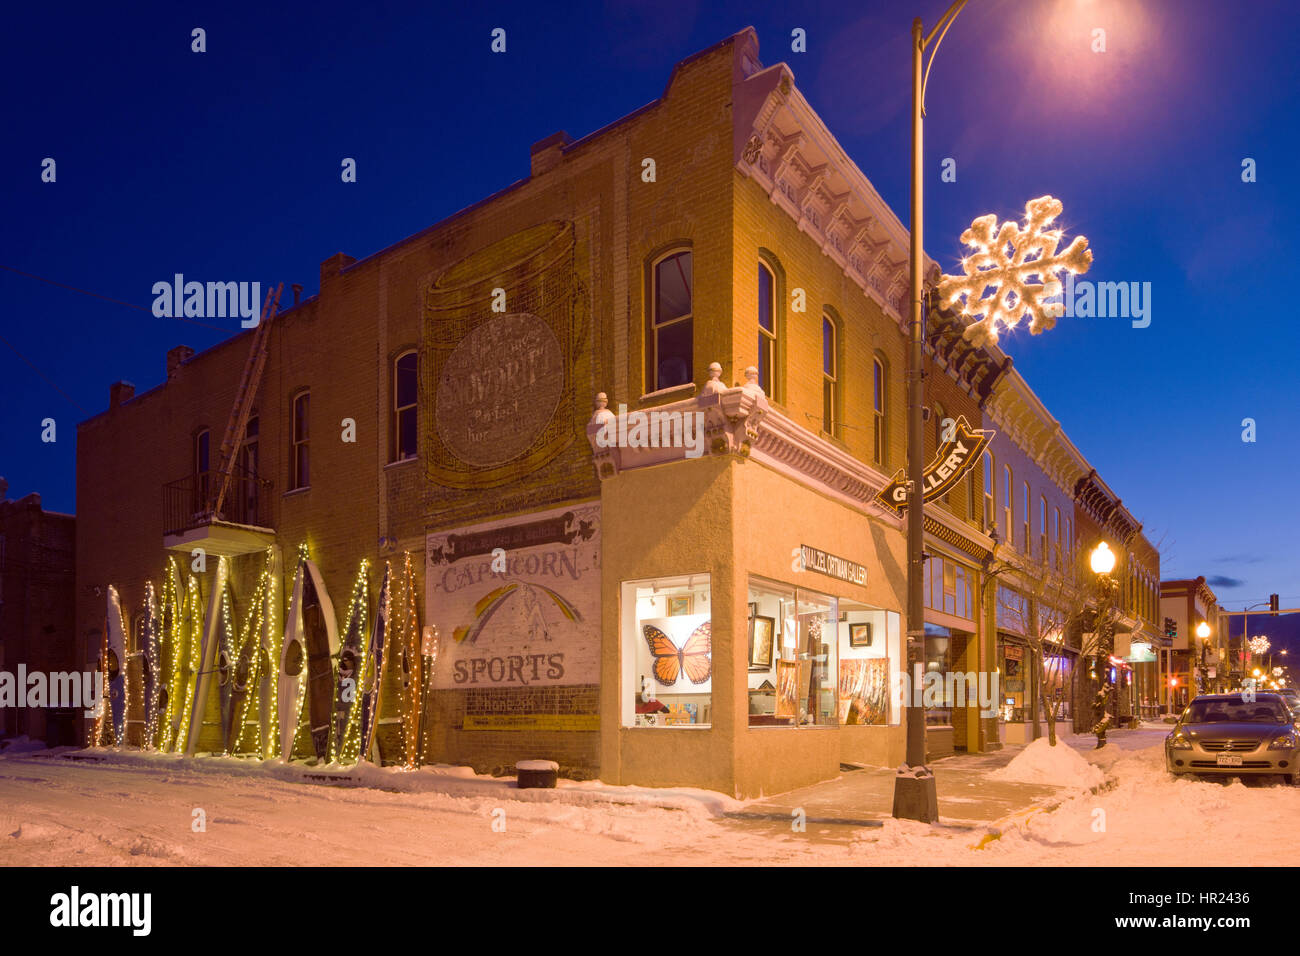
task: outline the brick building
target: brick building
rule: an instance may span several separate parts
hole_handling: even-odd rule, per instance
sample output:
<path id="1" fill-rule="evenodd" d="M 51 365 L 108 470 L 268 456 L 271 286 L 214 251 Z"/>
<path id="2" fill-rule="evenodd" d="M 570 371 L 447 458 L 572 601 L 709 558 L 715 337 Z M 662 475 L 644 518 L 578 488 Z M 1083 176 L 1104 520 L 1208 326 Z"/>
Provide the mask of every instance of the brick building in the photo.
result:
<path id="1" fill-rule="evenodd" d="M 905 752 L 901 708 L 887 690 L 902 670 L 906 573 L 903 520 L 878 497 L 903 464 L 907 231 L 807 103 L 785 64 L 763 68 L 750 28 L 676 65 L 660 99 L 577 142 L 560 132 L 533 145 L 530 176 L 432 227 L 359 261 L 341 252 L 322 262 L 319 294 L 295 301 L 272 320 L 266 361 L 229 505 L 213 520 L 196 505 L 215 481 L 217 451 L 253 334 L 247 332 L 203 353 L 169 352 L 165 383 L 139 395 L 119 382 L 106 412 L 81 424 L 78 436 L 78 627 L 90 659 L 104 609 L 88 588 L 115 584 L 133 622 L 168 550 L 188 563 L 195 548 L 228 558 L 236 601 L 254 589 L 269 557 L 287 585 L 287 559 L 304 543 L 339 608 L 364 558 L 376 569 L 412 554 L 431 645 L 423 757 L 497 772 L 531 756 L 557 760 L 566 774 L 628 784 L 704 786 L 748 797 L 835 776 L 842 761 L 897 765 Z M 982 574 L 995 549 L 978 467 L 927 506 L 927 667 L 976 673 L 998 666 Z M 998 349 L 971 349 L 950 315 L 929 329 L 927 449 L 942 446 L 948 418 L 980 431 L 993 408 L 1020 409 L 1033 395 Z M 930 714 L 932 753 L 995 747 L 999 728 L 975 703 L 946 700 Z M 678 442 L 638 444 L 628 424 L 676 421 Z M 206 715 L 199 750 L 220 746 Z"/>
<path id="2" fill-rule="evenodd" d="M 32 493 L 14 501 L 7 498 L 7 483 L 0 478 L 0 670 L 16 675 L 21 664 L 27 673 L 63 673 L 87 669 L 76 653 L 74 634 L 74 573 L 75 517 L 42 509 L 40 494 Z M 65 707 L 0 707 L 0 738 L 25 735 L 53 746 L 75 744 L 78 713 Z M 20 695 L 28 688 L 18 687 Z"/>

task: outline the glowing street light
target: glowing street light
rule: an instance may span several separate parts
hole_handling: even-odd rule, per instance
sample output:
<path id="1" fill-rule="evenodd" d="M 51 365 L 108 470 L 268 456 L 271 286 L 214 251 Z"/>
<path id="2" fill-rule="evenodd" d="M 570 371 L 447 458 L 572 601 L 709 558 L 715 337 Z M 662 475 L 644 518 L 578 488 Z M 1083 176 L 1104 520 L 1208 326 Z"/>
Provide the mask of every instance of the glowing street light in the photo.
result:
<path id="1" fill-rule="evenodd" d="M 1211 633 L 1211 629 L 1207 622 L 1202 621 L 1196 625 L 1196 635 L 1199 639 L 1204 640 L 1208 639 Z"/>
<path id="2" fill-rule="evenodd" d="M 1106 542 L 1102 540 L 1091 553 L 1090 558 L 1091 569 L 1096 575 L 1108 575 L 1114 568 L 1116 561 L 1116 557 Z"/>

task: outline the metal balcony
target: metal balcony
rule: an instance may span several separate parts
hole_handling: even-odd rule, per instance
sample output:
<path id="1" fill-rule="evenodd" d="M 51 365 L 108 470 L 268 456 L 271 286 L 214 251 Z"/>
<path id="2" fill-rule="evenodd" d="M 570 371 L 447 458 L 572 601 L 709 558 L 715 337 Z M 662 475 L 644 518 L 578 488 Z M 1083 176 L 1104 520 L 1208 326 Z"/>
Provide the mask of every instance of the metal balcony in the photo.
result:
<path id="1" fill-rule="evenodd" d="M 274 531 L 269 525 L 273 483 L 257 476 L 236 474 L 232 476 L 220 512 L 213 512 L 213 499 L 222 477 L 217 471 L 194 473 L 163 485 L 164 548 L 190 550 L 201 548 L 212 554 L 235 556 L 265 549 L 274 542 Z"/>

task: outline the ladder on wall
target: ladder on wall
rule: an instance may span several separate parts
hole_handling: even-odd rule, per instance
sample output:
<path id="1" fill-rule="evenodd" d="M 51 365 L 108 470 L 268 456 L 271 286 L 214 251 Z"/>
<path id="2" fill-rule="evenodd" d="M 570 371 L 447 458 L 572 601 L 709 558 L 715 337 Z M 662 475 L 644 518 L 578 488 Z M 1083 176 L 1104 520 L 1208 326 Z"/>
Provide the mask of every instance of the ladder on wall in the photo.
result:
<path id="1" fill-rule="evenodd" d="M 268 290 L 246 362 L 237 389 L 235 401 L 219 453 L 218 481 L 207 510 L 208 520 L 215 520 L 219 517 L 231 484 L 237 454 L 243 442 L 244 435 L 265 365 L 269 343 L 269 326 L 277 310 L 283 283 L 279 283 L 274 290 Z"/>

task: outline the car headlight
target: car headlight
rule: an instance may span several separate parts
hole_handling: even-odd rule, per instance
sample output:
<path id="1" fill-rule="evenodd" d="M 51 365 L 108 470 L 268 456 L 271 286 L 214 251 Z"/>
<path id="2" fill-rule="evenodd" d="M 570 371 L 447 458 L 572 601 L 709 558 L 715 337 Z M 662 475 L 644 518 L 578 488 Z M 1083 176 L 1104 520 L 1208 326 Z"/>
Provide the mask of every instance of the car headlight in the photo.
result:
<path id="1" fill-rule="evenodd" d="M 1171 749 L 1178 750 L 1188 750 L 1192 749 L 1192 742 L 1180 731 L 1169 735 L 1168 740 Z"/>
<path id="2" fill-rule="evenodd" d="M 1286 732 L 1274 738 L 1267 749 L 1272 750 L 1285 750 L 1296 749 L 1297 745 L 1297 738 L 1295 732 Z"/>

